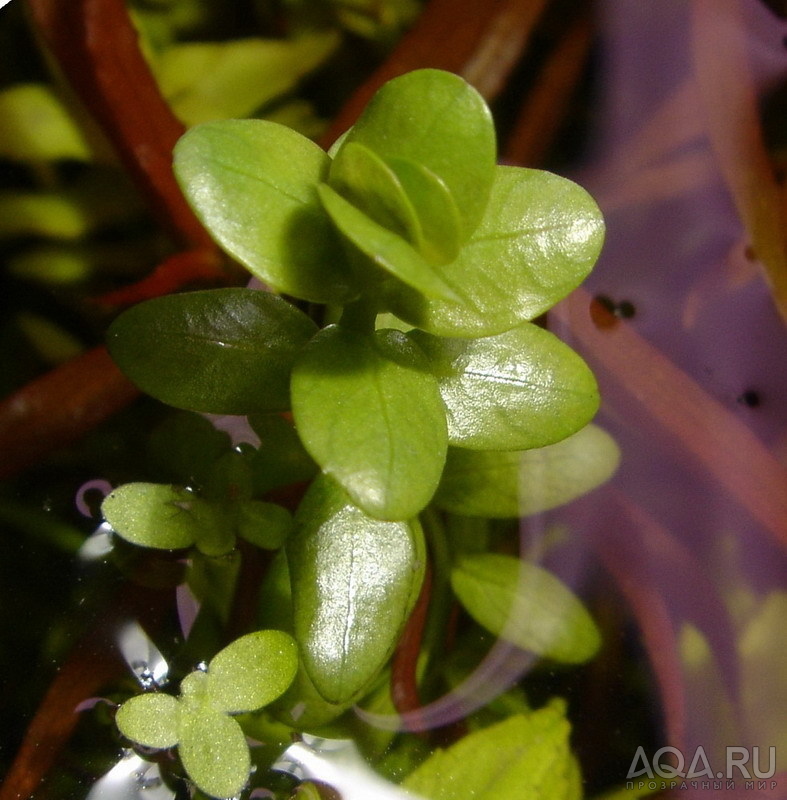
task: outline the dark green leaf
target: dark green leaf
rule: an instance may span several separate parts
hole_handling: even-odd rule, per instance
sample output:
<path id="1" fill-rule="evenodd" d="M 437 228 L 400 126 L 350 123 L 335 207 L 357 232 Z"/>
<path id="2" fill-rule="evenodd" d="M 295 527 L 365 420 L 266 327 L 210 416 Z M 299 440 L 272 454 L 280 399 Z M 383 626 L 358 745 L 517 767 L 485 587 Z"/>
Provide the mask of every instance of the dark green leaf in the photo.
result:
<path id="1" fill-rule="evenodd" d="M 249 422 L 261 441 L 260 446 L 252 460 L 252 470 L 254 486 L 257 492 L 263 493 L 275 488 L 309 480 L 317 473 L 318 467 L 306 451 L 292 425 L 277 414 L 251 415 Z"/>
<path id="2" fill-rule="evenodd" d="M 133 544 L 160 549 L 180 549 L 196 544 L 199 550 L 207 555 L 221 555 L 233 549 L 235 541 L 233 526 L 227 519 L 221 506 L 211 504 L 190 491 L 172 486 L 148 483 L 130 483 L 118 487 L 105 498 L 102 504 L 102 515 L 117 534 Z"/>
<path id="3" fill-rule="evenodd" d="M 353 504 L 344 492 L 328 478 L 320 478 L 312 486 L 295 516 L 300 528 L 287 544 L 292 584 L 295 632 L 307 672 L 316 689 L 329 703 L 342 704 L 360 696 L 386 663 L 418 595 L 425 567 L 425 554 L 423 536 L 418 522 L 382 522 L 371 518 Z"/>
<path id="4" fill-rule="evenodd" d="M 526 715 L 520 714 L 466 736 L 446 750 L 437 750 L 402 783 L 405 789 L 429 800 L 508 800 L 582 800 L 582 783 L 576 781 L 576 765 L 569 748 L 570 725 L 565 718 L 563 703 L 554 702 L 544 708 Z"/>
<path id="5" fill-rule="evenodd" d="M 318 146 L 289 128 L 263 120 L 226 120 L 197 126 L 186 133 L 175 147 L 174 169 L 185 195 L 200 218 L 219 244 L 264 282 L 282 292 L 311 301 L 344 303 L 355 295 L 351 274 L 345 269 L 342 248 L 316 194 L 317 184 L 327 178 L 330 159 Z"/>
<path id="6" fill-rule="evenodd" d="M 305 446 L 325 472 L 335 478 L 367 513 L 381 519 L 398 520 L 413 517 L 429 502 L 439 481 L 447 445 L 445 414 L 436 379 L 426 370 L 422 353 L 400 332 L 388 330 L 369 335 L 334 325 L 322 330 L 302 352 L 293 371 L 292 388 L 293 410 L 297 428 Z"/>
<path id="7" fill-rule="evenodd" d="M 600 635 L 594 622 L 582 604 L 568 588 L 548 571 L 534 564 L 504 555 L 484 553 L 464 556 L 451 572 L 451 584 L 462 605 L 481 626 L 523 649 L 560 662 L 580 663 L 594 656 L 600 645 Z"/>
<path id="8" fill-rule="evenodd" d="M 311 320 L 284 300 L 269 293 L 238 288 L 202 291 L 161 297 L 138 305 L 125 312 L 110 327 L 108 338 L 110 353 L 120 367 L 140 388 L 165 403 L 190 410 L 229 414 L 288 408 L 290 369 L 296 353 L 317 330 Z"/>
<path id="9" fill-rule="evenodd" d="M 217 430 L 213 424 L 203 416 L 195 413 L 178 411 L 170 415 L 152 431 L 147 442 L 147 454 L 157 470 L 156 476 L 165 481 L 192 486 L 205 484 L 212 466 L 219 457 L 230 451 L 232 446 L 230 438 L 225 432 Z"/>
<path id="10" fill-rule="evenodd" d="M 524 451 L 477 451 L 450 447 L 443 477 L 434 501 L 440 507 L 461 515 L 500 518 L 532 515 L 567 503 L 591 491 L 607 481 L 616 470 L 619 459 L 619 450 L 614 440 L 603 430 L 593 425 L 589 425 L 557 444 Z"/>
<path id="11" fill-rule="evenodd" d="M 481 224 L 453 262 L 434 269 L 454 291 L 460 300 L 453 301 L 428 298 L 404 284 L 393 281 L 387 286 L 389 309 L 405 321 L 438 335 L 478 337 L 500 333 L 541 314 L 579 285 L 596 262 L 603 239 L 603 220 L 595 202 L 583 189 L 570 181 L 547 172 L 509 167 L 498 167 L 491 197 Z"/>
<path id="12" fill-rule="evenodd" d="M 482 97 L 463 79 L 450 73 L 431 69 L 412 71 L 390 81 L 377 92 L 347 136 L 345 144 L 356 142 L 365 146 L 390 163 L 390 159 L 405 159 L 422 165 L 444 183 L 454 200 L 462 220 L 463 240 L 472 233 L 482 217 L 493 179 L 496 156 L 495 132 L 490 113 Z M 415 206 L 419 206 L 418 197 L 411 196 Z"/>
<path id="13" fill-rule="evenodd" d="M 266 549 L 275 550 L 282 546 L 292 529 L 293 524 L 292 517 L 286 509 L 273 503 L 252 500 L 234 504 L 238 535 L 259 547 Z"/>
<path id="14" fill-rule="evenodd" d="M 525 324 L 499 335 L 477 339 L 444 339 L 416 330 L 409 335 L 424 351 L 439 382 L 441 394 L 447 410 L 449 444 L 461 447 L 485 450 L 522 450 L 539 447 L 559 441 L 587 424 L 597 411 L 599 399 L 595 378 L 583 360 L 572 350 L 548 331 L 531 324 Z"/>

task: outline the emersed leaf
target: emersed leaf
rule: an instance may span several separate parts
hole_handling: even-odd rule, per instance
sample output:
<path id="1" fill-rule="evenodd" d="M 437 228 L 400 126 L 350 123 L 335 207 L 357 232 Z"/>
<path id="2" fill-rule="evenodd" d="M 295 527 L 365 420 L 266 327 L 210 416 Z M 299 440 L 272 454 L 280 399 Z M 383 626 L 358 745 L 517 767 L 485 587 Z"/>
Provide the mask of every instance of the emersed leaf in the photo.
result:
<path id="1" fill-rule="evenodd" d="M 221 246 L 264 282 L 281 292 L 315 302 L 345 303 L 356 294 L 351 274 L 346 270 L 341 244 L 317 196 L 316 186 L 326 179 L 331 159 L 317 145 L 294 131 L 278 124 L 260 120 L 225 120 L 196 126 L 181 138 L 175 148 L 174 169 L 184 193 L 198 216 Z"/>
<path id="2" fill-rule="evenodd" d="M 449 443 L 455 446 L 481 450 L 526 450 L 557 442 L 587 424 L 597 411 L 599 400 L 595 377 L 580 356 L 549 332 L 533 324 L 524 324 L 501 334 L 480 339 L 449 339 L 433 336 L 422 331 L 413 331 L 409 335 L 424 351 L 439 382 L 440 391 L 447 410 Z"/>
<path id="3" fill-rule="evenodd" d="M 540 448 L 523 451 L 475 451 L 462 448 L 450 448 L 441 484 L 435 496 L 435 505 L 461 515 L 499 518 L 527 516 L 563 505 L 589 492 L 606 482 L 616 470 L 620 456 L 619 448 L 612 437 L 600 428 L 591 424 L 560 442 Z"/>
<path id="4" fill-rule="evenodd" d="M 440 479 L 447 445 L 445 414 L 436 379 L 427 371 L 422 353 L 399 331 L 385 330 L 369 335 L 334 324 L 322 330 L 299 355 L 292 376 L 292 406 L 297 429 L 305 446 L 325 473 L 335 478 L 365 512 L 379 519 L 399 520 L 412 518 L 429 502 Z"/>
<path id="5" fill-rule="evenodd" d="M 372 262 L 425 296 L 440 298 L 457 298 L 455 293 L 433 267 L 416 250 L 413 246 L 400 235 L 381 225 L 345 199 L 326 183 L 318 187 L 320 199 L 338 230 Z M 374 278 L 374 271 L 370 270 L 369 276 L 363 276 L 371 285 Z"/>
<path id="6" fill-rule="evenodd" d="M 518 797 L 533 800 L 581 800 L 582 792 L 581 782 L 576 781 L 576 764 L 569 747 L 570 726 L 566 719 L 563 702 L 554 702 L 530 714 L 519 714 L 464 737 L 446 750 L 437 750 L 403 781 L 403 788 L 418 796 L 436 800 L 513 800 Z"/>
<path id="7" fill-rule="evenodd" d="M 229 288 L 163 296 L 135 306 L 118 317 L 109 329 L 108 346 L 111 354 L 122 370 L 145 392 L 168 404 L 189 410 L 227 414 L 240 414 L 288 407 L 290 370 L 296 353 L 316 333 L 317 327 L 308 317 L 286 301 L 270 293 L 239 288 Z"/>
<path id="8" fill-rule="evenodd" d="M 132 697 L 121 705 L 117 712 L 115 720 L 119 730 L 125 737 L 146 747 L 161 749 L 172 747 L 178 743 L 179 737 L 178 727 L 179 709 L 178 699 L 170 695 L 161 693 L 149 693 Z"/>
<path id="9" fill-rule="evenodd" d="M 439 335 L 477 337 L 500 333 L 541 314 L 579 285 L 596 262 L 603 240 L 604 224 L 596 203 L 585 190 L 567 179 L 543 171 L 499 166 L 484 218 L 454 262 L 434 268 L 460 299 L 456 301 L 428 298 L 404 284 L 391 281 L 387 287 L 386 300 L 392 313 L 415 326 Z"/>
<path id="10" fill-rule="evenodd" d="M 493 179 L 496 156 L 495 132 L 490 112 L 481 96 L 462 78 L 447 72 L 431 69 L 411 71 L 388 82 L 379 89 L 347 136 L 343 146 L 356 142 L 365 146 L 393 166 L 392 159 L 405 159 L 422 165 L 444 183 L 454 200 L 462 221 L 463 240 L 467 238 L 477 226 L 483 214 Z M 419 199 L 410 196 L 417 208 Z"/>
<path id="11" fill-rule="evenodd" d="M 285 692 L 294 679 L 298 666 L 298 652 L 295 642 L 289 634 L 278 630 L 265 630 L 246 634 L 223 649 L 210 661 L 207 674 L 207 694 L 211 704 L 229 713 L 237 713 L 256 710 L 270 703 Z"/>
<path id="12" fill-rule="evenodd" d="M 331 480 L 323 477 L 313 483 L 296 514 L 299 529 L 286 544 L 292 584 L 295 633 L 306 670 L 315 687 L 327 701 L 337 704 L 345 703 L 360 696 L 387 661 L 418 595 L 425 567 L 425 547 L 419 522 L 384 522 L 370 518 Z"/>
<path id="13" fill-rule="evenodd" d="M 557 578 L 546 570 L 532 563 L 509 556 L 489 553 L 464 556 L 451 570 L 451 585 L 461 604 L 482 627 L 523 649 L 564 663 L 581 663 L 594 656 L 600 645 L 600 634 L 593 620 L 579 599 Z"/>
<path id="14" fill-rule="evenodd" d="M 239 794 L 248 779 L 251 763 L 248 744 L 241 728 L 237 721 L 211 706 L 184 701 L 180 702 L 179 754 L 184 767 L 189 776 L 203 792 L 217 798 L 232 798 Z"/>
<path id="15" fill-rule="evenodd" d="M 168 485 L 139 482 L 122 485 L 111 492 L 104 500 L 101 508 L 104 518 L 118 535 L 129 542 L 142 546 L 168 550 L 185 548 L 194 545 L 206 555 L 221 555 L 233 549 L 235 541 L 235 533 L 222 508 L 197 496 L 192 491 Z"/>
<path id="16" fill-rule="evenodd" d="M 403 237 L 414 246 L 420 238 L 420 225 L 412 204 L 393 170 L 378 156 L 366 147 L 352 142 L 342 148 L 332 163 L 329 175 L 329 186 L 345 199 L 379 225 Z"/>
<path id="17" fill-rule="evenodd" d="M 455 201 L 446 185 L 439 177 L 424 166 L 411 160 L 402 158 L 390 158 L 387 162 L 413 203 L 418 217 L 419 227 L 419 238 L 416 243 L 419 251 L 429 263 L 442 264 L 451 262 L 457 257 L 464 239 L 462 229 L 462 220 Z"/>

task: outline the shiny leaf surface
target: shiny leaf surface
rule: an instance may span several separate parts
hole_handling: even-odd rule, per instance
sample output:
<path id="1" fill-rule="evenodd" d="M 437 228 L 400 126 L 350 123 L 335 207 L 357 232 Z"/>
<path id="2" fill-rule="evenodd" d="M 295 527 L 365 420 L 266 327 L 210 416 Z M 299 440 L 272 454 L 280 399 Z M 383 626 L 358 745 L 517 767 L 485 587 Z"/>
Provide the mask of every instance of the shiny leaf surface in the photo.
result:
<path id="1" fill-rule="evenodd" d="M 299 530 L 288 542 L 287 549 L 292 585 L 295 632 L 307 672 L 316 689 L 330 703 L 341 704 L 356 698 L 368 687 L 387 661 L 419 592 L 425 566 L 423 535 L 417 522 L 384 522 L 370 518 L 331 480 L 323 478 L 314 483 L 297 512 Z"/>
<path id="2" fill-rule="evenodd" d="M 439 383 L 441 395 L 446 406 L 450 445 L 482 450 L 523 450 L 547 445 L 560 440 L 587 424 L 596 412 L 599 400 L 595 377 L 581 358 L 552 334 L 536 325 L 527 324 L 495 336 L 476 339 L 445 339 L 414 330 L 410 335 L 426 354 Z"/>
<path id="3" fill-rule="evenodd" d="M 359 506 L 372 516 L 382 519 L 399 520 L 412 518 L 428 503 L 439 481 L 447 445 L 445 414 L 436 379 L 425 369 L 423 356 L 401 332 L 389 330 L 369 334 L 330 325 L 314 338 L 300 355 L 293 371 L 292 392 L 294 418 L 303 443 L 325 473 L 336 479 Z"/>
<path id="4" fill-rule="evenodd" d="M 200 219 L 221 246 L 264 282 L 281 292 L 316 302 L 345 302 L 355 294 L 350 274 L 345 271 L 342 249 L 316 194 L 317 184 L 326 179 L 330 161 L 326 153 L 309 140 L 284 126 L 261 120 L 225 120 L 195 126 L 180 139 L 175 149 L 174 169 L 184 193 Z"/>
<path id="5" fill-rule="evenodd" d="M 266 292 L 243 289 L 219 289 L 160 297 L 138 305 L 125 312 L 111 326 L 108 336 L 109 352 L 127 376 L 146 392 L 168 404 L 189 410 L 227 414 L 241 414 L 272 409 L 286 409 L 289 404 L 289 377 L 294 356 L 317 330 L 315 324 L 304 314 L 282 299 Z"/>

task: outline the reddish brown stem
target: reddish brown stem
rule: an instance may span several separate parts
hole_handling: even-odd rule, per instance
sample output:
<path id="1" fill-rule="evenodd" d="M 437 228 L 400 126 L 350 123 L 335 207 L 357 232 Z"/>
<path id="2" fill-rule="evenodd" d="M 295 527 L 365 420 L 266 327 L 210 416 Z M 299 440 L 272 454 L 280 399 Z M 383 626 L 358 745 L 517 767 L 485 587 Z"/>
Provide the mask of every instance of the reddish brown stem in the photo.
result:
<path id="1" fill-rule="evenodd" d="M 211 240 L 184 200 L 172 171 L 172 149 L 184 130 L 159 92 L 156 82 L 139 48 L 138 37 L 122 0 L 28 0 L 33 20 L 64 76 L 88 113 L 98 124 L 163 223 L 182 245 L 190 249 L 216 249 Z"/>
<path id="2" fill-rule="evenodd" d="M 326 145 L 351 126 L 377 89 L 392 78 L 418 68 L 440 68 L 460 74 L 489 99 L 497 95 L 527 46 L 528 41 L 549 0 L 490 0 L 481 4 L 475 0 L 431 0 L 413 27 L 386 61 L 356 92 L 334 121 L 322 141 Z"/>
<path id="3" fill-rule="evenodd" d="M 0 446 L 3 456 L 0 466 L 0 479 L 6 478 L 34 464 L 50 453 L 75 441 L 130 403 L 140 393 L 117 368 L 104 347 L 98 347 L 81 355 L 49 373 L 35 380 L 0 402 Z"/>
<path id="4" fill-rule="evenodd" d="M 62 747 L 74 731 L 79 720 L 79 714 L 76 710 L 79 703 L 98 694 L 103 687 L 123 674 L 124 666 L 117 654 L 104 648 L 94 646 L 91 642 L 83 642 L 77 645 L 60 669 L 43 699 L 38 711 L 27 729 L 24 739 L 13 764 L 0 788 L 0 800 L 22 800 L 31 796 L 54 765 Z"/>
<path id="5" fill-rule="evenodd" d="M 583 73 L 592 41 L 593 25 L 589 14 L 585 13 L 568 27 L 548 57 L 532 90 L 525 100 L 505 145 L 504 157 L 508 162 L 524 166 L 537 166 L 543 162 L 568 111 L 578 83 Z"/>
<path id="6" fill-rule="evenodd" d="M 420 651 L 427 619 L 432 585 L 432 571 L 431 564 L 427 562 L 423 583 L 417 602 L 407 622 L 392 660 L 391 683 L 391 696 L 396 711 L 400 714 L 415 711 L 422 706 L 418 691 L 417 680 L 417 670 Z"/>

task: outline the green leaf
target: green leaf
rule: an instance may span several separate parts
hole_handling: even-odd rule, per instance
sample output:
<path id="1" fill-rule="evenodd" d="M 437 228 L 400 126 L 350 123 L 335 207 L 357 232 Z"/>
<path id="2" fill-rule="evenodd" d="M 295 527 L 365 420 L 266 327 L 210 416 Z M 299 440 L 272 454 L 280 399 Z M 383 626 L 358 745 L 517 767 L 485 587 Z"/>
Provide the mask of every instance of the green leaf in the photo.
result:
<path id="1" fill-rule="evenodd" d="M 287 408 L 289 404 L 289 377 L 294 356 L 316 331 L 316 326 L 307 316 L 282 299 L 266 292 L 233 288 L 202 291 L 159 297 L 131 308 L 114 321 L 108 332 L 108 346 L 111 354 L 122 370 L 144 391 L 168 404 L 189 410 L 228 414 Z"/>
<path id="2" fill-rule="evenodd" d="M 293 426 L 277 414 L 251 415 L 249 422 L 261 441 L 260 447 L 252 458 L 252 472 L 255 489 L 260 494 L 276 488 L 310 480 L 319 469 L 304 448 Z"/>
<path id="3" fill-rule="evenodd" d="M 420 225 L 414 208 L 393 170 L 376 154 L 359 144 L 350 142 L 342 148 L 332 163 L 329 175 L 329 187 L 379 225 L 407 240 L 411 245 L 416 245 L 420 238 Z M 341 225 L 340 220 L 333 220 Z"/>
<path id="4" fill-rule="evenodd" d="M 191 486 L 204 485 L 209 476 L 211 467 L 218 458 L 231 451 L 231 439 L 225 432 L 219 430 L 206 418 L 196 413 L 181 411 L 176 411 L 169 416 L 150 433 L 147 443 L 147 457 L 156 469 L 156 476 L 166 481 Z"/>
<path id="5" fill-rule="evenodd" d="M 541 314 L 579 285 L 596 262 L 603 240 L 603 221 L 595 201 L 581 187 L 561 177 L 543 171 L 499 166 L 484 218 L 455 261 L 434 269 L 457 294 L 458 302 L 426 297 L 406 285 L 392 281 L 387 286 L 386 300 L 392 312 L 413 325 L 439 335 L 476 337 L 500 333 Z"/>
<path id="6" fill-rule="evenodd" d="M 564 663 L 581 663 L 594 656 L 600 645 L 600 634 L 593 620 L 577 597 L 558 579 L 548 571 L 534 564 L 504 555 L 484 553 L 465 556 L 451 569 L 451 585 L 461 604 L 482 627 L 523 649 Z"/>
<path id="7" fill-rule="evenodd" d="M 179 733 L 179 754 L 184 767 L 189 776 L 203 792 L 217 798 L 232 798 L 239 794 L 248 779 L 251 763 L 248 745 L 238 721 L 207 705 L 189 703 L 184 699 L 181 703 Z"/>
<path id="8" fill-rule="evenodd" d="M 175 147 L 174 169 L 185 194 L 196 213 L 219 244 L 264 282 L 281 292 L 315 302 L 345 303 L 357 294 L 352 277 L 345 264 L 342 246 L 317 196 L 317 185 L 326 179 L 330 161 L 326 153 L 303 136 L 279 124 L 258 120 L 226 120 L 197 126 L 186 133 Z"/>
<path id="9" fill-rule="evenodd" d="M 450 263 L 458 256 L 463 239 L 461 217 L 455 201 L 445 183 L 436 175 L 422 165 L 408 159 L 400 158 L 390 158 L 387 163 L 399 180 L 407 194 L 412 200 L 418 216 L 420 231 L 420 237 L 417 243 L 419 251 L 429 263 L 439 264 Z"/>
<path id="10" fill-rule="evenodd" d="M 347 136 L 344 146 L 354 142 L 364 145 L 389 163 L 394 159 L 404 159 L 422 165 L 444 183 L 454 200 L 462 221 L 463 240 L 471 234 L 481 220 L 493 180 L 496 156 L 495 132 L 490 112 L 481 96 L 463 79 L 450 73 L 432 69 L 413 71 L 392 80 L 379 89 Z M 410 196 L 417 208 L 418 198 Z"/>
<path id="11" fill-rule="evenodd" d="M 346 200 L 329 186 L 325 184 L 318 186 L 320 199 L 339 231 L 372 262 L 372 266 L 377 265 L 422 294 L 430 297 L 455 298 L 456 294 L 447 283 L 411 244 L 398 234 L 379 224 Z M 363 277 L 366 283 L 371 285 L 375 276 L 372 268 Z"/>
<path id="12" fill-rule="evenodd" d="M 238 535 L 255 545 L 264 549 L 275 550 L 282 546 L 293 527 L 293 521 L 289 512 L 284 508 L 276 504 L 261 501 L 252 500 L 234 504 Z"/>
<path id="13" fill-rule="evenodd" d="M 154 71 L 162 92 L 177 116 L 188 126 L 219 119 L 247 117 L 267 103 L 292 89 L 300 78 L 312 70 L 333 51 L 339 40 L 334 31 L 319 31 L 290 40 L 269 40 L 257 38 L 238 39 L 226 42 L 192 42 L 173 45 L 163 50 L 153 61 Z"/>
<path id="14" fill-rule="evenodd" d="M 207 502 L 190 491 L 169 485 L 146 483 L 130 483 L 118 487 L 105 498 L 101 507 L 104 518 L 119 536 L 136 545 L 169 550 L 185 548 L 195 544 L 199 550 L 207 555 L 221 555 L 233 549 L 235 540 L 234 530 L 220 507 Z"/>
<path id="15" fill-rule="evenodd" d="M 63 159 L 90 161 L 92 157 L 90 149 L 75 121 L 55 94 L 47 86 L 32 84 L 19 84 L 0 91 L 0 157 L 18 161 L 39 162 Z"/>
<path id="16" fill-rule="evenodd" d="M 238 713 L 255 710 L 269 704 L 283 693 L 293 681 L 298 667 L 298 654 L 295 642 L 289 634 L 276 630 L 265 630 L 246 634 L 233 642 L 218 653 L 209 663 L 207 677 L 208 698 L 213 705 L 229 713 Z"/>
<path id="17" fill-rule="evenodd" d="M 161 749 L 172 747 L 178 743 L 178 730 L 179 708 L 178 700 L 170 695 L 161 693 L 149 693 L 132 697 L 121 705 L 117 712 L 115 720 L 119 730 L 125 737 L 146 747 Z"/>
<path id="18" fill-rule="evenodd" d="M 429 502 L 439 481 L 447 445 L 445 414 L 436 379 L 426 371 L 423 356 L 401 332 L 389 330 L 367 334 L 333 325 L 320 332 L 307 346 L 298 358 L 292 376 L 293 413 L 298 431 L 305 446 L 325 472 L 337 480 L 357 504 L 373 517 L 395 520 L 412 518 Z"/>
<path id="19" fill-rule="evenodd" d="M 295 516 L 300 528 L 287 544 L 292 586 L 295 631 L 305 667 L 316 689 L 329 703 L 342 704 L 360 696 L 387 662 L 420 589 L 425 566 L 425 548 L 419 522 L 382 522 L 371 518 L 351 502 L 345 493 L 329 479 L 320 478 L 312 485 Z"/>
<path id="20" fill-rule="evenodd" d="M 605 483 L 616 470 L 620 456 L 616 443 L 605 431 L 593 425 L 588 425 L 573 435 L 555 444 L 525 451 L 476 451 L 450 447 L 443 477 L 435 499 L 437 507 L 462 515 L 502 518 L 532 515 L 566 504 Z"/>
<path id="21" fill-rule="evenodd" d="M 446 750 L 437 750 L 403 782 L 403 788 L 419 796 L 435 800 L 515 800 L 522 797 L 531 800 L 581 800 L 581 783 L 578 787 L 574 779 L 576 767 L 569 748 L 570 725 L 565 717 L 562 703 L 555 702 L 528 715 L 520 714 L 464 737 Z"/>
<path id="22" fill-rule="evenodd" d="M 476 339 L 445 339 L 415 330 L 409 335 L 424 351 L 439 382 L 440 391 L 447 410 L 449 443 L 456 446 L 482 450 L 523 450 L 547 445 L 563 439 L 588 423 L 597 410 L 599 401 L 597 386 L 593 374 L 579 355 L 549 332 L 535 325 L 526 324 L 495 336 Z"/>

